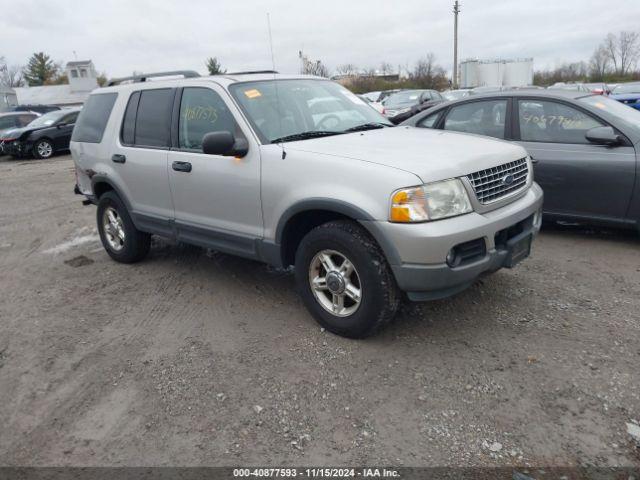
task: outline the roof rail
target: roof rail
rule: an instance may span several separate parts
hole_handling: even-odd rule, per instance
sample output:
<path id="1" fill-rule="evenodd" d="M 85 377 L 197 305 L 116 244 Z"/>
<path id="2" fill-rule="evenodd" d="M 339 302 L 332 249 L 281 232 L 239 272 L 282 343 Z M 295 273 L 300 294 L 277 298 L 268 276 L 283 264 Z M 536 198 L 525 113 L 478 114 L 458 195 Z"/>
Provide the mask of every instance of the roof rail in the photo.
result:
<path id="1" fill-rule="evenodd" d="M 253 71 L 241 71 L 237 72 L 225 73 L 225 75 L 241 75 L 262 74 L 277 74 L 280 72 L 273 70 L 257 70 Z"/>
<path id="2" fill-rule="evenodd" d="M 173 76 L 182 76 L 185 78 L 192 78 L 201 77 L 198 73 L 192 70 L 176 70 L 178 71 L 173 71 L 150 73 L 143 73 L 127 77 L 116 78 L 109 81 L 108 86 L 118 85 L 124 82 L 129 81 L 133 83 L 138 83 L 147 81 L 147 79 L 151 78 Z"/>

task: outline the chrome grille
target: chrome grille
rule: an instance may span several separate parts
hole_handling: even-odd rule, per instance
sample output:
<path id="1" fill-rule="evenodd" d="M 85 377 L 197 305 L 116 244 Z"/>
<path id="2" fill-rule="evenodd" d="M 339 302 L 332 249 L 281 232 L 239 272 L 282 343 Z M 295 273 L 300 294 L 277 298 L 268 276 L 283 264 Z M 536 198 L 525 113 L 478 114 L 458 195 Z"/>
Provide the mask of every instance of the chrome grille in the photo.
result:
<path id="1" fill-rule="evenodd" d="M 521 189 L 526 185 L 528 178 L 528 165 L 526 157 L 518 160 L 470 174 L 468 177 L 474 189 L 478 201 L 483 204 L 488 204 L 507 196 Z"/>

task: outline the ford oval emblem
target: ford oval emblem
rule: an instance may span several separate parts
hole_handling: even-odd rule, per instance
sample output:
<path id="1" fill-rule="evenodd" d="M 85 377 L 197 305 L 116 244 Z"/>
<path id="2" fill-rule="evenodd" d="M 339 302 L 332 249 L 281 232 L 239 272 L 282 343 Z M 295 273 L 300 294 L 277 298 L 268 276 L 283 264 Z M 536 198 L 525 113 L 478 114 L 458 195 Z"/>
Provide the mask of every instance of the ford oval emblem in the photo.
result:
<path id="1" fill-rule="evenodd" d="M 502 178 L 502 184 L 506 186 L 509 186 L 513 184 L 515 180 L 515 179 L 514 175 L 510 174 Z"/>

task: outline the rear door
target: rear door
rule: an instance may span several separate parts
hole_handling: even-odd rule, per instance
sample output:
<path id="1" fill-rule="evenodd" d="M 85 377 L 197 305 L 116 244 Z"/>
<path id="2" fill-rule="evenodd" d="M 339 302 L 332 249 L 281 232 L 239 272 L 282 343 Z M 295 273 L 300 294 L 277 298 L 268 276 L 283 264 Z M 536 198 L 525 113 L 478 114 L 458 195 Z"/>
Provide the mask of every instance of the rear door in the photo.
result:
<path id="1" fill-rule="evenodd" d="M 124 194 L 130 202 L 137 223 L 151 230 L 172 235 L 170 221 L 173 217 L 173 207 L 168 181 L 167 162 L 171 139 L 170 134 L 171 116 L 175 92 L 174 88 L 158 88 L 131 92 L 122 121 L 119 138 L 115 142 L 110 161 L 113 168 L 125 190 Z"/>
<path id="2" fill-rule="evenodd" d="M 609 220 L 624 220 L 635 180 L 635 151 L 630 142 L 614 147 L 591 144 L 584 135 L 591 128 L 608 125 L 604 121 L 575 105 L 557 100 L 536 98 L 518 98 L 514 105 L 514 136 L 529 153 L 534 163 L 535 179 L 545 192 L 544 213 Z"/>
<path id="3" fill-rule="evenodd" d="M 439 120 L 435 126 L 446 130 L 488 136 L 500 139 L 508 138 L 510 132 L 508 131 L 509 125 L 506 119 L 510 109 L 510 99 L 506 98 L 488 98 L 490 99 L 475 100 L 457 104 L 450 107 L 446 113 L 443 119 Z M 434 117 L 430 116 L 417 126 L 429 127 L 428 121 L 437 119 L 437 113 Z"/>
<path id="4" fill-rule="evenodd" d="M 246 127 L 242 128 L 235 118 L 241 118 L 237 109 L 231 102 L 226 91 L 218 86 L 210 83 L 206 86 L 185 87 L 181 90 L 174 116 L 174 147 L 169 153 L 169 177 L 175 211 L 176 225 L 179 237 L 188 242 L 232 252 L 242 255 L 253 256 L 255 252 L 255 238 L 262 237 L 263 229 L 260 196 L 260 156 L 256 141 Z M 218 131 L 230 131 L 237 138 L 243 137 L 249 141 L 249 153 L 241 158 L 217 155 L 210 155 L 202 153 L 202 141 L 205 134 Z"/>

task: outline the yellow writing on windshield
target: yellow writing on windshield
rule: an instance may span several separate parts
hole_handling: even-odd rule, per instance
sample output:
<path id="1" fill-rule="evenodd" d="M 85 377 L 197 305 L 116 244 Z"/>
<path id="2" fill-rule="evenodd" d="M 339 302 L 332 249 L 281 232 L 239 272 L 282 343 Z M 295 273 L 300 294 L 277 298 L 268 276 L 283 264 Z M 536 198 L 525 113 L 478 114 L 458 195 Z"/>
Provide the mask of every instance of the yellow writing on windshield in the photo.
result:
<path id="1" fill-rule="evenodd" d="M 184 120 L 199 121 L 208 121 L 212 123 L 216 122 L 218 118 L 218 114 L 216 109 L 212 106 L 190 106 L 185 109 L 183 114 Z"/>

